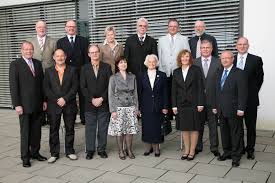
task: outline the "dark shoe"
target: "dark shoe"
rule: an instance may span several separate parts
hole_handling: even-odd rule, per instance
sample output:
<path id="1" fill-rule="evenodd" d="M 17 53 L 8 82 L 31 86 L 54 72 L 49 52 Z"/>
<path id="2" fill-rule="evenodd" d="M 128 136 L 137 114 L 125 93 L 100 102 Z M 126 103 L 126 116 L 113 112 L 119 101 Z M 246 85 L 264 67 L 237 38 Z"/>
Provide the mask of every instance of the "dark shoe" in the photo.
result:
<path id="1" fill-rule="evenodd" d="M 135 156 L 132 151 L 128 150 L 128 157 L 131 159 L 135 159 Z"/>
<path id="2" fill-rule="evenodd" d="M 151 154 L 152 152 L 153 154 L 153 148 L 151 148 L 148 152 L 144 152 L 144 156 L 147 156 Z"/>
<path id="3" fill-rule="evenodd" d="M 86 122 L 83 120 L 81 122 L 82 125 L 85 125 Z"/>
<path id="4" fill-rule="evenodd" d="M 215 155 L 213 156 L 219 157 L 220 155 L 219 151 L 210 151 Z"/>
<path id="5" fill-rule="evenodd" d="M 223 155 L 220 156 L 216 159 L 219 161 L 224 161 L 228 159 L 232 159 L 231 158 L 230 154 L 229 156 L 227 156 L 223 154 Z"/>
<path id="6" fill-rule="evenodd" d="M 232 167 L 238 167 L 240 165 L 240 161 L 238 160 L 233 160 L 232 163 Z"/>
<path id="7" fill-rule="evenodd" d="M 199 154 L 199 152 L 203 152 L 201 151 L 203 150 L 195 149 L 195 154 Z"/>
<path id="8" fill-rule="evenodd" d="M 29 160 L 23 160 L 23 167 L 27 168 L 32 166 L 31 165 L 31 164 Z"/>
<path id="9" fill-rule="evenodd" d="M 187 159 L 188 155 L 189 154 L 184 154 L 181 156 L 181 160 L 183 160 Z"/>
<path id="10" fill-rule="evenodd" d="M 93 159 L 94 153 L 95 152 L 88 152 L 86 156 L 86 159 L 89 160 Z"/>
<path id="11" fill-rule="evenodd" d="M 124 155 L 124 151 L 119 151 L 118 154 L 119 154 L 119 158 L 122 160 L 125 160 L 126 158 L 125 153 Z"/>
<path id="12" fill-rule="evenodd" d="M 193 155 L 189 154 L 187 157 L 187 161 L 191 161 L 194 160 L 195 156 L 195 154 Z"/>
<path id="13" fill-rule="evenodd" d="M 160 157 L 160 151 L 157 153 L 155 153 L 155 157 Z"/>
<path id="14" fill-rule="evenodd" d="M 32 159 L 35 159 L 39 161 L 45 161 L 48 159 L 40 154 L 39 154 L 37 155 L 32 156 Z"/>
<path id="15" fill-rule="evenodd" d="M 98 155 L 102 158 L 108 158 L 108 156 L 106 152 L 104 151 L 100 152 L 98 152 Z"/>
<path id="16" fill-rule="evenodd" d="M 254 152 L 248 152 L 247 155 L 247 159 L 252 160 L 256 159 L 255 158 Z"/>

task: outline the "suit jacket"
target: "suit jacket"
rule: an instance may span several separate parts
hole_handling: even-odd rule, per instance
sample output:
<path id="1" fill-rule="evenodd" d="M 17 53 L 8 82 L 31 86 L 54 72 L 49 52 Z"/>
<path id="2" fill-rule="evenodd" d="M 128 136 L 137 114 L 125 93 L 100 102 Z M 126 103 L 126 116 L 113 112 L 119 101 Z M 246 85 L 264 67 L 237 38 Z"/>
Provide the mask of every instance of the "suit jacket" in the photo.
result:
<path id="1" fill-rule="evenodd" d="M 159 70 L 166 73 L 168 78 L 169 77 L 170 77 L 172 73 L 177 67 L 177 57 L 179 52 L 184 49 L 190 50 L 188 39 L 187 37 L 177 33 L 175 37 L 174 43 L 172 47 L 169 34 L 168 34 L 164 36 L 160 37 L 158 44 L 158 49 L 159 63 Z"/>
<path id="2" fill-rule="evenodd" d="M 22 57 L 17 59 L 10 64 L 9 75 L 10 91 L 11 95 L 12 103 L 14 107 L 18 106 L 22 106 L 24 114 L 28 114 L 36 112 L 41 112 L 43 109 L 44 94 L 43 91 L 43 71 L 41 62 L 35 59 L 32 59 L 34 67 L 35 72 L 35 76 L 33 76 L 32 72 L 29 67 L 25 61 Z"/>
<path id="3" fill-rule="evenodd" d="M 138 103 L 137 86 L 136 77 L 135 75 L 131 73 L 127 73 L 126 75 L 126 79 L 125 81 L 119 71 L 117 73 L 110 77 L 108 92 L 109 104 L 110 112 L 115 112 L 117 111 L 117 107 L 126 107 L 135 106 L 137 110 L 138 108 Z"/>
<path id="4" fill-rule="evenodd" d="M 75 67 L 80 70 L 81 66 L 89 62 L 88 52 L 89 40 L 81 36 L 76 35 L 75 40 L 74 47 L 72 48 L 70 41 L 67 36 L 66 36 L 62 38 L 57 41 L 57 48 L 64 50 L 67 55 L 66 62 L 67 65 L 70 65 Z"/>
<path id="5" fill-rule="evenodd" d="M 247 99 L 247 80 L 244 72 L 236 67 L 232 67 L 232 68 L 227 77 L 224 84 L 222 90 L 221 87 L 220 83 L 223 73 L 223 68 L 218 71 L 216 79 L 215 90 L 215 100 L 213 105 L 212 106 L 218 110 L 218 114 L 221 114 L 225 117 L 235 117 L 237 113 L 237 110 L 245 111 Z"/>
<path id="6" fill-rule="evenodd" d="M 211 107 L 211 102 L 215 96 L 212 95 L 213 93 L 212 89 L 213 91 L 215 88 L 215 81 L 217 74 L 217 73 L 221 67 L 220 60 L 217 58 L 212 56 L 211 59 L 211 60 L 207 74 L 207 76 L 204 75 L 203 68 L 202 58 L 200 57 L 196 59 L 194 65 L 200 66 L 203 77 L 204 78 L 202 78 L 205 90 L 205 103 L 206 105 Z"/>
<path id="7" fill-rule="evenodd" d="M 53 55 L 56 48 L 56 40 L 48 36 L 46 36 L 46 37 L 43 50 L 41 51 L 37 37 L 37 36 L 34 37 L 28 40 L 29 41 L 33 44 L 34 48 L 33 58 L 38 60 L 42 62 L 43 71 L 48 68 L 54 65 Z"/>
<path id="8" fill-rule="evenodd" d="M 148 72 L 141 73 L 139 74 L 138 85 L 139 106 L 141 113 L 156 112 L 161 112 L 163 108 L 164 109 L 168 109 L 168 97 L 167 78 L 165 73 L 160 71 L 157 71 L 153 89 L 152 90 L 151 85 L 149 79 Z"/>
<path id="9" fill-rule="evenodd" d="M 119 57 L 124 55 L 124 50 L 123 45 L 119 44 L 116 45 L 114 49 L 114 55 L 112 52 L 111 47 L 107 44 L 101 44 L 99 45 L 100 49 L 100 60 L 110 65 L 111 65 L 112 71 L 114 74 L 115 72 L 115 62 Z"/>
<path id="10" fill-rule="evenodd" d="M 213 47 L 212 56 L 218 57 L 218 49 L 217 42 L 214 36 L 208 35 L 210 34 L 203 33 L 201 36 L 201 41 L 203 40 L 207 40 L 211 42 Z M 199 36 L 196 36 L 192 37 L 189 41 L 189 43 L 193 59 L 194 58 L 196 58 L 197 42 L 199 38 Z"/>
<path id="11" fill-rule="evenodd" d="M 83 95 L 85 98 L 85 111 L 95 111 L 98 109 L 102 111 L 109 111 L 108 102 L 108 89 L 109 79 L 112 74 L 111 67 L 110 65 L 102 62 L 101 61 L 99 65 L 98 72 L 97 77 L 96 77 L 92 67 L 91 63 L 86 64 L 81 68 L 80 81 L 80 85 L 81 91 Z M 91 102 L 93 98 L 97 98 L 102 96 L 103 100 L 102 106 L 98 107 L 98 108 L 94 106 Z"/>
<path id="12" fill-rule="evenodd" d="M 75 68 L 68 66 L 67 65 L 63 75 L 62 84 L 60 84 L 58 73 L 55 68 L 55 66 L 53 66 L 45 70 L 45 72 L 44 85 L 45 93 L 48 103 L 48 112 L 56 114 L 59 114 L 63 112 L 69 114 L 77 114 L 76 95 L 78 88 L 78 76 L 77 76 Z M 57 105 L 57 99 L 61 98 L 62 96 L 66 102 L 65 106 L 61 107 Z"/>
<path id="13" fill-rule="evenodd" d="M 187 107 L 192 107 L 203 106 L 204 104 L 204 91 L 201 71 L 199 67 L 194 65 L 190 65 L 187 76 L 185 82 L 184 80 L 181 67 L 174 70 L 173 74 L 172 83 L 172 107 L 182 108 Z"/>
<path id="14" fill-rule="evenodd" d="M 255 106 L 255 105 L 258 106 L 259 104 L 259 98 L 258 94 L 263 82 L 264 76 L 263 65 L 262 58 L 248 53 L 245 64 L 244 70 L 247 77 L 248 83 L 248 100 L 247 100 L 249 107 L 250 105 Z M 237 60 L 237 54 L 234 58 L 234 66 L 236 66 Z"/>
<path id="15" fill-rule="evenodd" d="M 151 37 L 147 34 L 146 35 L 143 46 L 140 44 L 139 39 L 137 34 L 135 34 L 127 38 L 125 46 L 124 54 L 126 58 L 128 61 L 128 71 L 131 72 L 137 76 L 138 73 L 143 72 L 147 70 L 146 66 L 144 65 L 145 57 L 149 54 L 153 54 L 157 55 L 157 44 L 155 39 Z"/>

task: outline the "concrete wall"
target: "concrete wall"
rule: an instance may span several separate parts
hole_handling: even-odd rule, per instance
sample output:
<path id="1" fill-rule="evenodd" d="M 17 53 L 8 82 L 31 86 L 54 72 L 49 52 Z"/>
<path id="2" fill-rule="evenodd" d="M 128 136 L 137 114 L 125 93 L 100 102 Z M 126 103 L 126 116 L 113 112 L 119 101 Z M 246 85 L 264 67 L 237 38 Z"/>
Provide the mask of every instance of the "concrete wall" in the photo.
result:
<path id="1" fill-rule="evenodd" d="M 265 71 L 264 82 L 262 88 L 260 92 L 260 104 L 258 114 L 258 118 L 257 129 L 275 129 L 275 59 L 274 55 L 275 47 L 275 37 L 274 32 L 275 28 L 273 18 L 275 17 L 275 13 L 274 9 L 275 5 L 275 1 L 267 0 L 258 1 L 254 0 L 249 1 L 245 0 L 244 3 L 244 36 L 248 38 L 250 43 L 250 47 L 249 51 L 250 53 L 258 55 L 262 57 L 264 65 L 264 73 Z"/>

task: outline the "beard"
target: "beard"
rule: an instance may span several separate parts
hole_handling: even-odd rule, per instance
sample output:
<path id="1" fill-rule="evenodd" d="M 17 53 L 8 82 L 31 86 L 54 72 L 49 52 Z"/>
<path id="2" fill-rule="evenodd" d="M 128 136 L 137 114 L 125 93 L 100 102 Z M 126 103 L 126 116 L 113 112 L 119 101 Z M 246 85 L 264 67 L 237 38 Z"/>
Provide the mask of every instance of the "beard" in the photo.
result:
<path id="1" fill-rule="evenodd" d="M 195 31 L 196 36 L 201 36 L 204 32 L 205 31 Z"/>

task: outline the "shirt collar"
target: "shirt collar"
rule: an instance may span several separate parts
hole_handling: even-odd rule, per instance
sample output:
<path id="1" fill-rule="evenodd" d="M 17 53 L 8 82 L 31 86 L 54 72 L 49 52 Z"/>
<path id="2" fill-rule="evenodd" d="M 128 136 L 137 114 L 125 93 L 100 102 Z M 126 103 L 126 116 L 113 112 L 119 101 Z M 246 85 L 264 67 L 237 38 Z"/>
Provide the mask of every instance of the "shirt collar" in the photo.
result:
<path id="1" fill-rule="evenodd" d="M 172 35 L 168 33 L 169 39 L 171 40 L 172 39 Z M 173 35 L 174 41 L 176 38 L 178 33 L 174 34 L 176 35 Z"/>
<path id="2" fill-rule="evenodd" d="M 201 60 L 204 61 L 206 59 L 209 61 L 211 61 L 211 54 L 209 57 L 205 57 L 201 56 Z"/>
<path id="3" fill-rule="evenodd" d="M 73 37 L 73 40 L 75 43 L 76 35 L 67 35 L 68 40 L 71 41 L 71 37 Z"/>
<path id="4" fill-rule="evenodd" d="M 143 36 L 143 42 L 144 41 L 147 35 L 146 32 Z M 142 37 L 142 36 L 137 33 L 138 38 Z"/>
<path id="5" fill-rule="evenodd" d="M 237 57 L 239 61 L 242 56 L 243 58 L 244 62 L 245 61 L 248 54 L 249 53 L 246 53 L 242 55 L 241 55 L 239 52 Z"/>
<path id="6" fill-rule="evenodd" d="M 42 37 L 42 38 L 37 35 L 37 40 L 40 41 L 38 40 L 43 39 L 43 44 L 45 42 L 46 36 L 46 35 Z"/>
<path id="7" fill-rule="evenodd" d="M 229 68 L 225 69 L 227 68 L 224 68 L 224 72 L 225 70 L 229 71 L 227 73 L 228 75 L 231 70 L 233 66 L 233 63 Z"/>
<path id="8" fill-rule="evenodd" d="M 105 39 L 103 43 L 103 45 L 108 45 L 107 39 Z M 114 39 L 115 47 L 118 45 L 118 42 L 115 40 Z"/>

